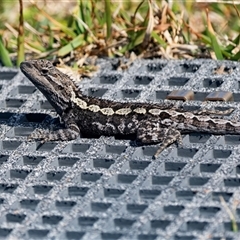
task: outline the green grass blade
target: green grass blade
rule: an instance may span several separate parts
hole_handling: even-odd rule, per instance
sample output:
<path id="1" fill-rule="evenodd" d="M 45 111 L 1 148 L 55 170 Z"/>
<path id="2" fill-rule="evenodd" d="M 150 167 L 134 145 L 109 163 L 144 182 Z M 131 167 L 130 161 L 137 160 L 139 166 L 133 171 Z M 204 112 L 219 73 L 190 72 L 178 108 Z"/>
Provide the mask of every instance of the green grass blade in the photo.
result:
<path id="1" fill-rule="evenodd" d="M 84 40 L 84 36 L 82 35 L 80 35 L 78 36 L 71 41 L 66 45 L 60 49 L 59 48 L 58 55 L 59 56 L 64 56 L 66 55 L 78 47 L 87 43 Z"/>
<path id="2" fill-rule="evenodd" d="M 9 55 L 8 51 L 3 44 L 1 36 L 0 37 L 0 58 L 2 62 L 5 65 L 3 66 L 12 67 L 13 65 Z"/>
<path id="3" fill-rule="evenodd" d="M 162 47 L 166 48 L 167 46 L 166 42 L 154 31 L 151 33 L 151 35 Z"/>
<path id="4" fill-rule="evenodd" d="M 111 36 L 112 19 L 111 12 L 110 4 L 110 0 L 105 0 L 105 15 L 106 19 L 107 31 L 107 38 L 108 40 Z"/>
<path id="5" fill-rule="evenodd" d="M 240 49 L 235 55 L 230 58 L 231 60 L 238 61 L 240 60 Z"/>
<path id="6" fill-rule="evenodd" d="M 217 40 L 215 36 L 209 31 L 208 30 L 208 34 L 211 40 L 211 46 L 213 49 L 217 59 L 219 60 L 223 60 L 224 58 L 222 54 L 222 52 Z"/>

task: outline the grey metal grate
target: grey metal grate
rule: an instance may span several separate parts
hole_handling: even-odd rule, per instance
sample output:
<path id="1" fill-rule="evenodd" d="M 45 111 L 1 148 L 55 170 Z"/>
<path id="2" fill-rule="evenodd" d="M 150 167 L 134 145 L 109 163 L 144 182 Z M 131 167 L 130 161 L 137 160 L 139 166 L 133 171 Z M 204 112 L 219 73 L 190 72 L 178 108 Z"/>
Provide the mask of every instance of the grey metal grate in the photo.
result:
<path id="1" fill-rule="evenodd" d="M 27 136 L 38 127 L 59 126 L 59 121 L 53 119 L 56 115 L 53 109 L 40 92 L 17 70 L 2 68 L 0 74 L 0 238 L 19 239 L 166 239 L 174 240 L 211 239 L 217 240 L 224 239 L 240 239 L 239 232 L 232 231 L 235 225 L 240 229 L 240 178 L 240 136 L 218 136 L 194 133 L 183 136 L 183 147 L 169 146 L 155 161 L 151 159 L 158 146 L 133 147 L 128 139 L 116 139 L 112 137 L 88 138 L 87 136 L 70 142 L 52 142 L 41 145 L 37 142 L 26 142 Z M 135 61 L 127 71 L 117 71 L 114 61 L 100 60 L 101 71 L 91 80 L 84 79 L 80 84 L 84 93 L 89 95 L 122 101 L 148 101 L 161 102 L 167 97 L 175 99 L 192 97 L 195 99 L 184 102 L 175 100 L 175 104 L 181 106 L 185 109 L 193 110 L 202 106 L 226 109 L 232 106 L 235 110 L 231 115 L 225 117 L 239 119 L 240 83 L 240 68 L 238 62 L 221 62 L 203 59 L 188 61 L 145 60 Z M 223 63 L 225 67 L 220 74 L 215 72 Z M 206 98 L 214 100 L 208 103 L 202 103 Z M 233 213 L 235 220 L 231 220 L 229 210 Z M 225 102 L 214 101 L 219 100 L 234 100 Z"/>

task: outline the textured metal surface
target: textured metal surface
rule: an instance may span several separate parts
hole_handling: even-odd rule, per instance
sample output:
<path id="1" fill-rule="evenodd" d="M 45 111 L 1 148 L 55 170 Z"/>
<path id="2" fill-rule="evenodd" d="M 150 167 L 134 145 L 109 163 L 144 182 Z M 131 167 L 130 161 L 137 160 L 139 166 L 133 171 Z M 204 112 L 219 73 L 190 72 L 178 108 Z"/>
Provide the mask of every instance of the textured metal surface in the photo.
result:
<path id="1" fill-rule="evenodd" d="M 54 142 L 41 145 L 35 142 L 27 142 L 26 137 L 38 127 L 58 127 L 58 121 L 53 119 L 56 115 L 53 109 L 39 91 L 20 73 L 15 70 L 1 68 L 0 73 L 0 232 L 0 237 L 6 239 L 159 239 L 183 240 L 198 239 L 240 239 L 240 233 L 232 231 L 235 225 L 240 229 L 240 136 L 218 136 L 194 133 L 183 136 L 183 147 L 169 146 L 155 161 L 151 159 L 158 146 L 133 147 L 128 140 L 101 137 L 98 139 L 82 138 L 69 142 Z M 232 107 L 236 110 L 227 118 L 240 119 L 240 70 L 239 63 L 204 60 L 182 61 L 142 60 L 134 62 L 127 71 L 115 71 L 115 61 L 101 61 L 102 70 L 91 80 L 83 80 L 80 84 L 86 94 L 121 101 L 147 101 L 162 102 L 173 90 L 184 90 L 179 93 L 188 100 L 189 91 L 194 91 L 194 99 L 185 102 L 175 101 L 176 105 L 180 105 L 189 110 L 204 106 L 208 108 L 225 109 Z M 217 100 L 234 99 L 230 102 L 202 102 L 210 95 L 211 100 L 216 96 Z M 229 71 L 220 75 L 215 72 L 223 63 Z"/>

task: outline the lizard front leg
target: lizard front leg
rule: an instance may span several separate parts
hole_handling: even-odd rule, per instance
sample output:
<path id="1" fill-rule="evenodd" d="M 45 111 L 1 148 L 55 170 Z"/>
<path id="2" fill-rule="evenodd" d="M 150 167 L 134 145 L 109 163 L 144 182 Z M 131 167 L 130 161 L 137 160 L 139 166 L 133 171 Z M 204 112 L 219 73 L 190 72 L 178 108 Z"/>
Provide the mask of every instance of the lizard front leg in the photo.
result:
<path id="1" fill-rule="evenodd" d="M 157 157 L 165 148 L 177 140 L 178 144 L 182 145 L 182 139 L 180 131 L 171 127 L 163 127 L 156 121 L 157 122 L 153 122 L 143 121 L 137 131 L 137 141 L 139 141 L 144 144 L 152 144 L 161 142 L 161 144 L 159 148 L 155 154 L 154 153 L 153 159 L 157 158 Z"/>
<path id="2" fill-rule="evenodd" d="M 42 143 L 50 141 L 55 141 L 59 140 L 66 141 L 76 139 L 80 134 L 80 130 L 78 126 L 74 123 L 71 123 L 66 125 L 66 128 L 57 130 L 56 131 L 42 130 L 38 130 L 30 135 L 28 138 L 28 140 L 40 140 L 41 142 Z"/>

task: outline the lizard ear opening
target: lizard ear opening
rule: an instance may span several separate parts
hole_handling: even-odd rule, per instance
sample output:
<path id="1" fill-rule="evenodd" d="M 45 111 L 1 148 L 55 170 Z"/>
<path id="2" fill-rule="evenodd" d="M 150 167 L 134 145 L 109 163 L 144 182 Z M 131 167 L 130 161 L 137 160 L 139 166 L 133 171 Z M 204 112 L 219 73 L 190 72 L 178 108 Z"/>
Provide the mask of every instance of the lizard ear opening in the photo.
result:
<path id="1" fill-rule="evenodd" d="M 41 71 L 42 75 L 46 75 L 48 73 L 48 69 L 46 68 L 42 68 Z"/>

